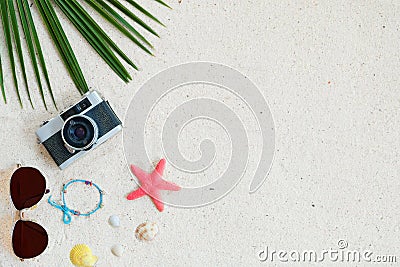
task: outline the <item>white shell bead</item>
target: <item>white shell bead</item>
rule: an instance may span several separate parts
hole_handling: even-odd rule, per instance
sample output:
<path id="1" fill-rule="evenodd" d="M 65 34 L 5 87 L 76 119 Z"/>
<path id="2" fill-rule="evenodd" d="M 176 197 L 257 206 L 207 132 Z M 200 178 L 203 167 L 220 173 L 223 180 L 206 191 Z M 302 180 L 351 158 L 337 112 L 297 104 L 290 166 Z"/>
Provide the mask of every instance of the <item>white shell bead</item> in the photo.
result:
<path id="1" fill-rule="evenodd" d="M 124 252 L 124 248 L 120 245 L 114 245 L 111 249 L 112 252 L 115 256 L 120 257 L 122 256 Z"/>
<path id="2" fill-rule="evenodd" d="M 109 224 L 114 227 L 119 227 L 120 225 L 120 220 L 118 216 L 117 215 L 114 215 L 110 216 L 109 220 Z"/>

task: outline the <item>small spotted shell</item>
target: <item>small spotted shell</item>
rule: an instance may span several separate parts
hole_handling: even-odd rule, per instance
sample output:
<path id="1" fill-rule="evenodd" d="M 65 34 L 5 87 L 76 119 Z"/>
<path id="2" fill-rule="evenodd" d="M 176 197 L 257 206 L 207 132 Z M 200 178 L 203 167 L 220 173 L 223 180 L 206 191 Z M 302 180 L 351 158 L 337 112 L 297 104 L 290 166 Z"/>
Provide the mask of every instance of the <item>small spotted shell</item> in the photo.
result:
<path id="1" fill-rule="evenodd" d="M 135 234 L 136 238 L 141 241 L 149 241 L 153 240 L 158 233 L 159 229 L 156 223 L 152 222 L 147 222 L 140 224 L 136 229 Z"/>

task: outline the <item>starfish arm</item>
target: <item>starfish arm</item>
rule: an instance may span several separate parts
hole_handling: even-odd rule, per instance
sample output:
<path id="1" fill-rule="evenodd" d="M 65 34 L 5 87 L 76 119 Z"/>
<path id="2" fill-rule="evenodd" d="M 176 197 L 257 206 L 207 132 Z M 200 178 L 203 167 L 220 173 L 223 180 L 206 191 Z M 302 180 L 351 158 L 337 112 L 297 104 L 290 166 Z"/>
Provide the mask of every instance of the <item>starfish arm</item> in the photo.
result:
<path id="1" fill-rule="evenodd" d="M 161 190 L 178 191 L 182 188 L 181 187 L 171 182 L 167 181 L 161 179 L 158 184 L 157 187 L 158 188 Z"/>
<path id="2" fill-rule="evenodd" d="M 165 159 L 161 159 L 158 163 L 154 171 L 155 172 L 156 172 L 162 176 L 163 173 L 165 168 L 166 161 Z"/>
<path id="3" fill-rule="evenodd" d="M 147 194 L 145 192 L 142 188 L 140 188 L 130 193 L 127 197 L 128 200 L 133 200 L 141 197 Z"/>
<path id="4" fill-rule="evenodd" d="M 140 182 L 141 183 L 142 183 L 144 179 L 145 180 L 148 175 L 145 171 L 138 167 L 132 164 L 130 166 L 131 171 L 137 178 Z"/>
<path id="5" fill-rule="evenodd" d="M 164 171 L 166 163 L 166 159 L 161 159 L 158 163 L 153 172 L 150 175 L 138 167 L 134 165 L 130 166 L 132 172 L 138 179 L 140 183 L 140 188 L 130 193 L 127 197 L 128 200 L 136 199 L 145 195 L 149 195 L 156 208 L 161 212 L 164 210 L 164 204 L 161 199 L 160 190 L 177 191 L 181 189 L 179 186 L 171 182 L 166 181 L 162 179 L 162 175 Z"/>
<path id="6" fill-rule="evenodd" d="M 149 195 L 152 201 L 158 210 L 161 212 L 164 210 L 164 203 L 161 201 L 160 200 L 161 198 L 159 192 L 151 192 L 153 193 Z"/>

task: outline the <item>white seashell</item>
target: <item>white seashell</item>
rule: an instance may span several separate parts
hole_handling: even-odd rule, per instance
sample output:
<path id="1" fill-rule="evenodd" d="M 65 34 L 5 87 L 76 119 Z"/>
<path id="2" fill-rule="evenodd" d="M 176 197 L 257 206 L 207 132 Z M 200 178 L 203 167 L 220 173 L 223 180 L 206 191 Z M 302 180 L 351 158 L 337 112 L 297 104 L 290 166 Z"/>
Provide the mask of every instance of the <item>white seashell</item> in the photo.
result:
<path id="1" fill-rule="evenodd" d="M 120 257 L 123 255 L 124 251 L 124 250 L 123 246 L 122 246 L 118 244 L 119 245 L 114 245 L 111 249 L 112 252 L 115 256 Z"/>
<path id="2" fill-rule="evenodd" d="M 136 238 L 141 241 L 149 241 L 153 240 L 158 233 L 159 229 L 156 223 L 152 222 L 146 222 L 139 225 L 136 230 L 135 233 Z"/>
<path id="3" fill-rule="evenodd" d="M 119 227 L 120 225 L 120 220 L 118 216 L 117 215 L 113 215 L 109 217 L 109 224 L 114 227 Z"/>

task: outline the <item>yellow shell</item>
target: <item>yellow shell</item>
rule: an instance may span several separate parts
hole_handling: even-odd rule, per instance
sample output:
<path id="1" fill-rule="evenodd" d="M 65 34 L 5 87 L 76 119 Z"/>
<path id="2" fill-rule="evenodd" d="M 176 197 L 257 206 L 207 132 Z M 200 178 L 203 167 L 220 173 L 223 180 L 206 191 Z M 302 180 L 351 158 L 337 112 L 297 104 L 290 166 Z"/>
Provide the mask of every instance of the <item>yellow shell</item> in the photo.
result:
<path id="1" fill-rule="evenodd" d="M 93 255 L 91 250 L 87 245 L 83 244 L 79 244 L 74 246 L 70 252 L 70 259 L 73 265 L 77 266 L 78 267 L 93 267 L 97 261 L 98 259 L 97 257 Z"/>

